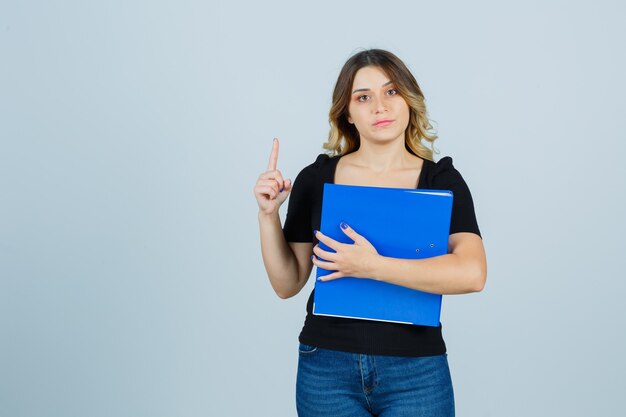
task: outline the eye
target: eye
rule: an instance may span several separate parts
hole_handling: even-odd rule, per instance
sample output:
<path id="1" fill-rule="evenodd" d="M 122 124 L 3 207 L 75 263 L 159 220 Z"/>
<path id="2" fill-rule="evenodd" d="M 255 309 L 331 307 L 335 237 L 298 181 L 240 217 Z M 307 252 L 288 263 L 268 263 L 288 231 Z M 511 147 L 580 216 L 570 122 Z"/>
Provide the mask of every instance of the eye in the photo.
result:
<path id="1" fill-rule="evenodd" d="M 390 88 L 387 92 L 388 95 L 394 95 L 398 94 L 397 90 L 393 88 L 391 90 Z"/>
<path id="2" fill-rule="evenodd" d="M 357 97 L 357 101 L 361 102 L 365 102 L 369 97 L 368 95 L 362 95 Z"/>

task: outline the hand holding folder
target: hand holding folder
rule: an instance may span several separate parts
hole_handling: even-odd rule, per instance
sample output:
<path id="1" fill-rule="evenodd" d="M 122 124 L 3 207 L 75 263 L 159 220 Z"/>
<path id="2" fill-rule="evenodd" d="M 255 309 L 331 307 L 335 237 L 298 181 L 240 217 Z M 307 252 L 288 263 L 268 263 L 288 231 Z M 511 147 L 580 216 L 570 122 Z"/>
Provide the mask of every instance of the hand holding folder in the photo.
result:
<path id="1" fill-rule="evenodd" d="M 341 278 L 348 276 L 366 278 L 370 278 L 369 272 L 366 268 L 368 263 L 368 258 L 379 256 L 377 250 L 367 239 L 345 223 L 341 222 L 340 226 L 344 234 L 351 240 L 350 244 L 339 242 L 325 235 L 321 231 L 317 231 L 315 235 L 319 242 L 333 251 L 325 251 L 319 246 L 314 252 L 317 256 L 317 262 L 314 264 L 326 270 L 333 270 L 332 273 L 319 277 L 318 280 L 324 281 Z M 323 259 L 329 261 L 327 262 L 321 261 Z M 325 262 L 321 265 L 320 266 L 320 262 Z"/>
<path id="2" fill-rule="evenodd" d="M 340 228 L 341 221 L 347 223 L 370 242 L 381 256 L 409 259 L 418 259 L 447 254 L 449 231 L 453 197 L 451 191 L 390 188 L 341 185 L 328 183 L 324 185 L 320 230 L 323 234 L 341 243 L 354 243 Z M 442 295 L 428 293 L 380 281 L 351 277 L 345 277 L 325 282 L 316 281 L 313 314 L 434 326 L 439 326 Z M 334 272 L 317 267 L 316 278 Z M 330 252 L 335 252 L 321 241 L 319 247 Z"/>

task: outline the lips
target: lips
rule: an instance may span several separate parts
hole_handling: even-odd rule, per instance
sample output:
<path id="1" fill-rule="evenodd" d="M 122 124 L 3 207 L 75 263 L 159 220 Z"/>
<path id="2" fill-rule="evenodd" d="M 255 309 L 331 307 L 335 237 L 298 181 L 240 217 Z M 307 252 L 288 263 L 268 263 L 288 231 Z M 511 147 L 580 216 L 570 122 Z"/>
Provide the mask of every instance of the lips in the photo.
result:
<path id="1" fill-rule="evenodd" d="M 375 127 L 381 127 L 386 126 L 392 123 L 394 121 L 390 119 L 382 119 L 377 121 L 372 125 Z"/>

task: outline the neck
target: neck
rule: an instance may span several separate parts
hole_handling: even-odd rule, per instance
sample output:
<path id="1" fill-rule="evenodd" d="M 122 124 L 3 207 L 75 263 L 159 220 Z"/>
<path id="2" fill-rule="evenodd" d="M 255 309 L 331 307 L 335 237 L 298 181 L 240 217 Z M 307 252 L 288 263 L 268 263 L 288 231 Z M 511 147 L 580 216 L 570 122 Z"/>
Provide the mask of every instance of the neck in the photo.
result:
<path id="1" fill-rule="evenodd" d="M 368 141 L 361 141 L 359 149 L 352 153 L 354 162 L 360 165 L 366 166 L 373 171 L 378 172 L 382 172 L 405 168 L 410 165 L 415 156 L 405 149 L 404 138 L 400 138 L 403 140 L 396 140 L 392 142 L 382 143 L 375 143 Z"/>

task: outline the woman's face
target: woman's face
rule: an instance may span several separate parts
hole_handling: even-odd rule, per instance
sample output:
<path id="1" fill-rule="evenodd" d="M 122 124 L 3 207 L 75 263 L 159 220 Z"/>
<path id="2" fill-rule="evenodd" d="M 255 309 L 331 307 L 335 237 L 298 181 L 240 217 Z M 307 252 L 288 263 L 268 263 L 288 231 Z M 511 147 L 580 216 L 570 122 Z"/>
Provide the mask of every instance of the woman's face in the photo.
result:
<path id="1" fill-rule="evenodd" d="M 379 67 L 369 66 L 358 69 L 353 83 L 350 102 L 348 109 L 349 113 L 348 121 L 356 127 L 360 135 L 360 140 L 368 140 L 381 143 L 396 140 L 404 140 L 404 134 L 409 122 L 409 108 L 403 97 L 399 95 L 394 85 L 383 71 Z"/>

